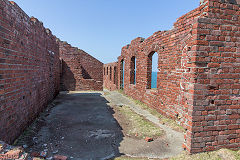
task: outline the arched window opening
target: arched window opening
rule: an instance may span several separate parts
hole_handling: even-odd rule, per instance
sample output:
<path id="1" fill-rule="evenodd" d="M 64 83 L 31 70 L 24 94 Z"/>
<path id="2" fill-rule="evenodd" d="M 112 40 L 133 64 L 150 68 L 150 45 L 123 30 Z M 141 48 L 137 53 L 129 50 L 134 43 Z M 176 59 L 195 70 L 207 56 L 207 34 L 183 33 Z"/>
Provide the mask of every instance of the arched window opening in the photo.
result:
<path id="1" fill-rule="evenodd" d="M 152 52 L 148 55 L 148 59 L 147 74 L 147 89 L 153 89 L 157 88 L 157 81 L 158 65 L 158 54 L 156 52 Z"/>
<path id="2" fill-rule="evenodd" d="M 116 65 L 114 68 L 114 84 L 116 84 L 116 78 L 117 72 L 116 74 L 117 70 Z"/>
<path id="3" fill-rule="evenodd" d="M 124 64 L 125 64 L 124 60 L 122 60 L 120 66 L 120 89 L 124 89 Z"/>
<path id="4" fill-rule="evenodd" d="M 136 84 L 136 58 L 134 56 L 131 58 L 130 69 L 130 84 Z"/>
<path id="5" fill-rule="evenodd" d="M 108 66 L 107 68 L 107 76 L 108 74 Z"/>
<path id="6" fill-rule="evenodd" d="M 110 67 L 110 82 L 112 79 L 112 67 Z"/>
<path id="7" fill-rule="evenodd" d="M 104 72 L 103 70 L 105 76 L 105 66 L 104 68 Z"/>

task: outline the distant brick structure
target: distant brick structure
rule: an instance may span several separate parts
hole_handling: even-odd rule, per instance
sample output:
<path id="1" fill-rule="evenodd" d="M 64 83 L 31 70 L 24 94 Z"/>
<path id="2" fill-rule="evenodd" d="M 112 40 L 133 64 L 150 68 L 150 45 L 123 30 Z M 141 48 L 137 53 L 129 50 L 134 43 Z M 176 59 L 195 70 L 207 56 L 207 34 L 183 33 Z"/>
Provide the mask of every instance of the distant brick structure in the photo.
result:
<path id="1" fill-rule="evenodd" d="M 114 63 L 105 64 L 103 68 L 103 72 L 104 82 L 103 86 L 110 90 L 116 90 L 118 86 L 118 71 L 117 73 L 118 63 L 116 62 L 112 62 Z"/>
<path id="2" fill-rule="evenodd" d="M 79 49 L 75 47 L 73 47 L 69 44 L 65 42 L 59 41 L 59 46 L 60 56 L 62 63 L 61 84 L 61 90 L 66 91 L 70 91 L 79 90 L 77 91 L 86 90 L 103 90 L 103 63 L 98 60 L 82 50 Z"/>
<path id="3" fill-rule="evenodd" d="M 161 113 L 178 121 L 186 130 L 184 147 L 191 153 L 210 151 L 222 148 L 240 149 L 240 98 L 239 96 L 240 86 L 240 21 L 239 0 L 202 0 L 200 7 L 180 17 L 174 25 L 174 28 L 168 31 L 160 31 L 155 33 L 147 39 L 139 38 L 134 39 L 130 44 L 122 48 L 122 52 L 117 64 L 117 89 L 123 88 L 126 94 L 145 103 L 150 107 L 154 108 Z M 157 89 L 151 89 L 152 55 L 156 52 L 158 55 Z M 112 90 L 113 79 L 110 80 L 109 74 L 104 73 L 104 87 Z M 113 64 L 105 64 L 104 69 L 110 68 Z M 136 58 L 136 68 L 134 67 L 135 63 Z"/>
<path id="4" fill-rule="evenodd" d="M 50 30 L 43 27 L 43 24 L 35 18 L 30 18 L 13 2 L 9 2 L 6 0 L 0 0 L 0 139 L 11 143 L 25 128 L 28 124 L 32 122 L 35 118 L 43 109 L 59 92 L 60 79 L 59 48 L 55 36 L 52 35 Z"/>

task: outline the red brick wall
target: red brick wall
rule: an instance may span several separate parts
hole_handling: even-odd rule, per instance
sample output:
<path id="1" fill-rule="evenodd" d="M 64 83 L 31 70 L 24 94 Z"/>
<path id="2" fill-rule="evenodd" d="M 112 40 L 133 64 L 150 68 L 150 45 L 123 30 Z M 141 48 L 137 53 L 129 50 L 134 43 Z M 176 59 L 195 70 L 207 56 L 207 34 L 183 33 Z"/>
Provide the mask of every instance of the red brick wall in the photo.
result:
<path id="1" fill-rule="evenodd" d="M 193 64 L 189 63 L 189 59 L 195 52 L 193 42 L 197 40 L 196 30 L 194 27 L 197 23 L 197 19 L 194 17 L 198 17 L 203 11 L 204 6 L 196 9 L 185 15 L 179 18 L 175 24 L 173 29 L 168 31 L 160 31 L 155 33 L 147 39 L 144 39 L 140 37 L 135 39 L 128 45 L 122 48 L 122 52 L 120 57 L 118 57 L 119 72 L 118 84 L 121 84 L 121 74 L 120 70 L 121 66 L 121 61 L 124 60 L 124 92 L 132 97 L 141 101 L 165 115 L 174 119 L 178 120 L 183 127 L 190 130 L 192 126 L 191 126 L 193 98 L 193 94 L 194 86 L 192 80 L 192 72 Z M 151 85 L 151 56 L 155 51 L 158 56 L 158 60 L 157 89 L 149 89 Z M 131 58 L 136 56 L 136 84 L 131 84 Z"/>
<path id="2" fill-rule="evenodd" d="M 35 18 L 30 18 L 13 2 L 9 2 L 6 0 L 0 0 L 0 139 L 10 143 L 23 131 L 28 124 L 32 122 L 39 113 L 58 93 L 59 89 L 60 75 L 59 66 L 59 48 L 55 36 L 52 35 L 50 30 L 44 28 L 42 23 Z"/>
<path id="3" fill-rule="evenodd" d="M 72 90 L 70 91 L 77 90 L 103 90 L 103 63 L 93 57 L 82 50 L 79 49 L 75 47 L 73 47 L 69 44 L 65 42 L 59 41 L 60 53 L 60 58 L 62 59 L 62 63 L 61 84 L 61 90 Z"/>
<path id="4" fill-rule="evenodd" d="M 222 148 L 240 148 L 240 99 L 239 95 L 240 83 L 240 35 L 240 11 L 239 9 L 240 1 L 229 0 L 224 3 L 220 0 L 211 0 L 206 1 L 208 9 L 204 16 L 198 19 L 198 24 L 196 25 L 198 42 L 196 42 L 195 53 L 190 62 L 195 64 L 194 79 L 194 98 L 192 118 L 191 138 L 189 135 L 189 147 L 191 147 L 193 152 L 207 151 Z"/>
<path id="5" fill-rule="evenodd" d="M 118 64 L 119 63 L 116 62 L 112 63 L 104 64 L 103 69 L 103 82 L 104 80 L 103 86 L 108 89 L 112 91 L 112 90 L 116 90 L 118 85 L 118 71 L 117 66 L 118 68 Z"/>
<path id="6" fill-rule="evenodd" d="M 121 56 L 118 57 L 118 78 L 117 88 L 121 89 L 121 61 L 124 60 L 124 92 L 128 95 L 145 103 L 150 107 L 154 108 L 161 113 L 178 121 L 186 130 L 185 141 L 184 147 L 191 153 L 214 150 L 221 148 L 240 148 L 240 129 L 239 82 L 239 56 L 240 50 L 239 5 L 239 1 L 217 0 L 206 0 L 201 3 L 200 7 L 179 18 L 172 29 L 168 31 L 160 31 L 155 33 L 147 39 L 139 38 L 134 39 L 130 44 L 122 48 Z M 151 73 L 151 60 L 150 56 L 153 52 L 157 52 L 159 61 L 158 62 L 157 89 L 148 89 L 151 85 L 150 77 Z M 132 71 L 131 58 L 136 56 L 136 84 L 131 84 Z M 106 75 L 104 78 L 104 86 L 110 88 L 109 83 L 109 79 Z"/>

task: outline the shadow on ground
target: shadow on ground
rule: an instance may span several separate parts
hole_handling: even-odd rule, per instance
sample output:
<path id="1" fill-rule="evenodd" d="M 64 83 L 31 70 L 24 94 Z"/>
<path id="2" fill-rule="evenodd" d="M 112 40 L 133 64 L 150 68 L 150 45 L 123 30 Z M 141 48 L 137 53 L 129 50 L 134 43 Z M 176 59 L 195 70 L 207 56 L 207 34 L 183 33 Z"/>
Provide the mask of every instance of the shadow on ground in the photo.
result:
<path id="1" fill-rule="evenodd" d="M 183 142 L 183 134 L 175 131 L 168 127 L 159 123 L 159 119 L 148 112 L 138 107 L 128 98 L 117 92 L 107 92 L 109 94 L 103 94 L 104 92 L 61 92 L 53 102 L 27 130 L 20 137 L 17 141 L 16 145 L 25 145 L 27 153 L 40 153 L 44 151 L 47 152 L 47 158 L 51 159 L 55 154 L 67 156 L 68 159 L 79 160 L 105 160 L 124 155 L 131 157 L 166 158 L 180 154 L 183 150 L 181 146 Z M 121 106 L 123 105 L 128 106 L 135 112 L 153 123 L 163 129 L 165 134 L 150 143 L 142 139 L 135 138 L 125 134 L 126 128 L 122 122 L 122 121 L 126 121 L 127 124 L 129 120 L 119 119 L 118 114 L 113 111 L 113 106 Z"/>
<path id="2" fill-rule="evenodd" d="M 119 149 L 120 143 L 123 139 L 122 129 L 112 115 L 114 112 L 108 105 L 108 101 L 103 97 L 101 93 L 72 93 L 62 92 L 54 101 L 55 106 L 43 113 L 35 124 L 19 138 L 17 145 L 27 145 L 26 151 L 31 152 L 37 151 L 38 152 L 45 151 L 48 153 L 48 157 L 52 157 L 56 154 L 64 155 L 69 157 L 69 159 L 87 160 L 90 159 L 111 159 L 109 158 L 120 156 Z"/>

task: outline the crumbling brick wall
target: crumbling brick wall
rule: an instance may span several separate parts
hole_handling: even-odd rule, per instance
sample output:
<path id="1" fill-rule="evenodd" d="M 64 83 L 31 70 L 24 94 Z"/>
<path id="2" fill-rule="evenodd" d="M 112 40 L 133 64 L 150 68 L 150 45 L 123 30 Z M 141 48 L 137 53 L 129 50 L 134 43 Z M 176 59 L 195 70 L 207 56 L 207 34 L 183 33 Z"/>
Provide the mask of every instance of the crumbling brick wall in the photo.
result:
<path id="1" fill-rule="evenodd" d="M 104 64 L 103 69 L 103 80 L 104 78 L 103 82 L 104 80 L 103 86 L 108 89 L 111 90 L 116 90 L 118 85 L 118 72 L 117 70 L 118 64 L 117 62 L 113 62 L 113 63 Z"/>
<path id="2" fill-rule="evenodd" d="M 98 60 L 82 50 L 79 49 L 75 47 L 73 47 L 69 44 L 65 42 L 59 41 L 59 47 L 60 57 L 62 60 L 61 84 L 61 90 L 66 90 L 70 91 L 79 90 L 77 91 L 86 90 L 103 90 L 103 63 Z"/>
<path id="3" fill-rule="evenodd" d="M 52 35 L 50 30 L 44 28 L 42 23 L 35 18 L 28 17 L 14 2 L 10 2 L 6 0 L 0 0 L 0 139 L 10 143 L 24 130 L 27 125 L 33 121 L 35 117 L 39 114 L 47 104 L 50 101 L 58 94 L 60 81 L 59 48 L 55 36 Z"/>
<path id="4" fill-rule="evenodd" d="M 124 92 L 128 95 L 145 103 L 150 107 L 154 108 L 161 113 L 176 120 L 186 129 L 185 140 L 183 147 L 192 153 L 215 150 L 221 148 L 231 148 L 235 149 L 240 147 L 240 107 L 239 92 L 240 86 L 239 82 L 240 74 L 239 64 L 240 46 L 240 21 L 239 0 L 202 0 L 200 7 L 180 17 L 174 25 L 174 28 L 168 31 L 160 31 L 155 33 L 147 39 L 139 38 L 134 39 L 130 44 L 122 48 L 122 52 L 118 59 L 117 68 L 118 78 L 117 89 L 124 88 Z M 152 55 L 155 51 L 158 55 L 157 89 L 151 89 L 151 69 Z M 136 83 L 131 83 L 133 78 L 133 67 L 132 58 L 136 58 Z M 109 79 L 105 74 L 104 79 L 104 84 L 108 83 Z M 106 63 L 105 68 L 111 66 Z M 111 86 L 103 85 L 108 88 Z M 124 77 L 122 71 L 124 68 Z"/>
<path id="5" fill-rule="evenodd" d="M 192 73 L 194 80 L 194 85 L 192 121 L 191 138 L 189 135 L 189 147 L 195 152 L 214 150 L 221 148 L 240 148 L 240 104 L 239 93 L 240 85 L 239 81 L 240 77 L 240 29 L 240 12 L 239 8 L 240 2 L 239 0 L 209 0 L 204 2 L 205 6 L 207 10 L 202 17 L 198 18 L 196 27 L 197 37 L 196 47 L 194 48 L 195 52 L 190 62 L 194 64 L 195 73 Z"/>

